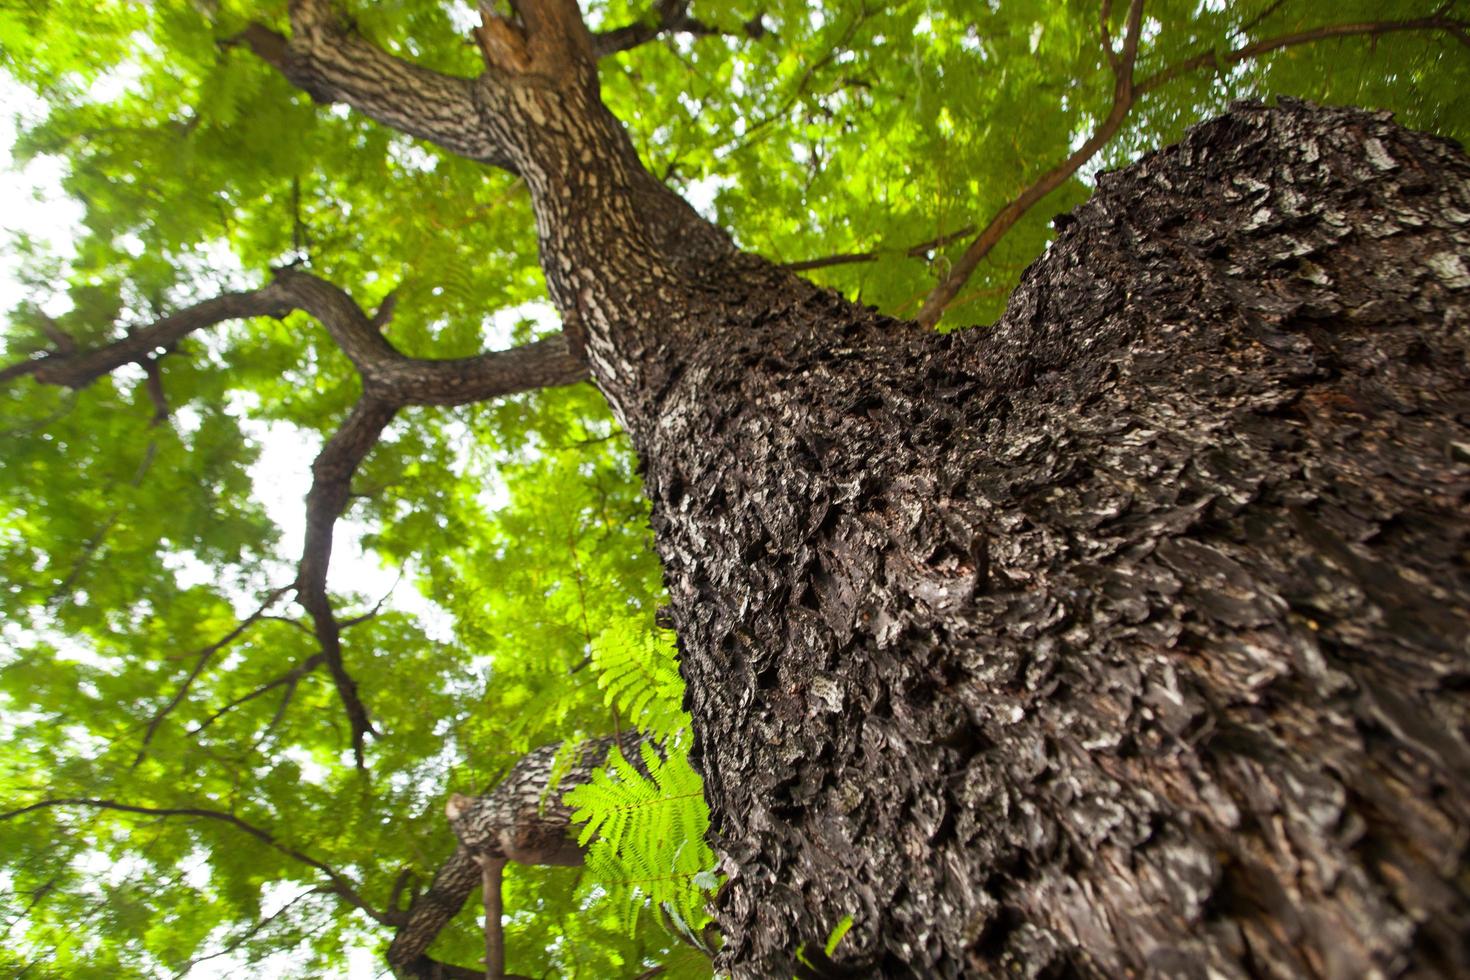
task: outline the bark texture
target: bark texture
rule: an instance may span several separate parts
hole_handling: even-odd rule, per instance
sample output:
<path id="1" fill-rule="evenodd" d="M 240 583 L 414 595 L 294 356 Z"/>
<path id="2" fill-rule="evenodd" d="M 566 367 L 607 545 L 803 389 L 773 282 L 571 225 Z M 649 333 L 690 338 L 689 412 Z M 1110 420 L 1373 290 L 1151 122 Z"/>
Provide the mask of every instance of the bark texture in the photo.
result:
<path id="1" fill-rule="evenodd" d="M 440 963 L 426 956 L 429 946 L 460 910 L 471 893 L 482 886 L 482 868 L 488 860 L 500 868 L 507 860 L 536 865 L 581 865 L 583 856 L 571 818 L 573 810 L 562 802 L 562 794 L 589 781 L 615 744 L 630 759 L 638 759 L 641 736 L 633 733 L 589 739 L 579 745 L 575 755 L 557 764 L 563 743 L 554 743 L 529 752 L 489 791 L 475 799 L 455 793 L 446 804 L 446 815 L 460 846 L 438 869 L 428 889 L 409 904 L 386 956 L 396 976 L 432 979 L 466 972 L 466 968 Z"/>
<path id="2" fill-rule="evenodd" d="M 1467 494 L 1470 489 L 1470 165 L 1456 148 L 1373 115 L 1287 103 L 1277 110 L 1247 104 L 1100 184 L 1096 198 L 1070 215 L 995 326 L 942 337 L 916 332 L 740 256 L 710 267 L 656 334 L 609 321 L 605 342 L 626 367 L 591 364 L 637 440 L 672 598 L 719 852 L 730 881 L 718 899 L 722 967 L 741 977 L 791 975 L 846 914 L 855 920 L 831 967 L 866 975 L 1463 976 L 1470 972 L 1466 847 L 1470 816 Z"/>

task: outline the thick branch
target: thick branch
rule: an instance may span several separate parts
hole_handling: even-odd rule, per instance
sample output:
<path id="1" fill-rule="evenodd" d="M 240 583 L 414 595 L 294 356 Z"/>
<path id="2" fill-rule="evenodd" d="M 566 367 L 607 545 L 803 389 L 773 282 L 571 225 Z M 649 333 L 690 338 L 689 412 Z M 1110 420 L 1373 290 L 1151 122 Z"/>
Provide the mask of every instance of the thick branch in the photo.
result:
<path id="1" fill-rule="evenodd" d="M 279 841 L 272 833 L 229 812 L 197 807 L 148 807 L 95 798 L 56 798 L 44 800 L 0 814 L 0 822 L 49 808 L 67 806 L 76 806 L 161 817 L 197 817 L 227 824 L 260 841 L 275 851 L 307 865 L 323 874 L 332 883 L 322 890 L 338 895 L 354 907 L 363 911 L 381 924 L 389 925 L 388 917 L 368 903 L 346 877 L 324 863 Z"/>
<path id="2" fill-rule="evenodd" d="M 296 584 L 298 601 L 312 618 L 321 651 L 351 724 L 351 738 L 357 767 L 365 767 L 364 741 L 367 734 L 376 734 L 354 681 L 347 671 L 341 654 L 340 629 L 325 588 L 331 552 L 334 525 L 349 501 L 351 477 L 397 411 L 395 406 L 364 395 L 338 431 L 329 439 L 312 465 L 313 483 L 308 493 L 305 541 Z"/>
<path id="3" fill-rule="evenodd" d="M 402 404 L 452 406 L 469 404 L 537 389 L 574 384 L 589 378 L 586 363 L 570 351 L 565 334 L 557 334 L 519 347 L 462 358 L 441 360 L 400 358 L 391 364 L 374 366 L 371 378 L 372 391 L 379 397 Z"/>
<path id="4" fill-rule="evenodd" d="M 427 891 L 413 901 L 409 910 L 407 922 L 398 930 L 388 949 L 387 957 L 390 967 L 400 975 L 429 977 L 433 975 L 425 963 L 425 952 L 439 933 L 460 911 L 468 897 L 481 882 L 481 869 L 466 847 L 460 846 L 445 862 L 435 875 Z"/>
<path id="5" fill-rule="evenodd" d="M 931 291 L 917 319 L 926 326 L 934 326 L 977 267 L 1001 239 L 1034 205 L 1070 178 L 1114 137 L 1139 97 L 1180 76 L 1204 68 L 1220 70 L 1273 51 L 1335 37 L 1372 36 L 1415 30 L 1444 31 L 1470 47 L 1470 24 L 1440 15 L 1406 20 L 1330 25 L 1258 41 L 1222 54 L 1208 50 L 1166 67 L 1138 82 L 1132 79 L 1140 32 L 1142 0 L 1135 0 L 1129 11 L 1127 31 L 1121 53 L 1113 51 L 1110 36 L 1103 30 L 1105 52 L 1116 76 L 1114 98 L 1110 111 L 1084 145 L 1025 189 L 997 212 L 953 267 L 949 276 Z"/>
<path id="6" fill-rule="evenodd" d="M 6 378 L 32 374 L 39 382 L 80 389 L 122 365 L 148 360 L 157 349 L 170 347 L 193 331 L 232 319 L 256 316 L 283 317 L 293 310 L 302 309 L 320 321 L 362 376 L 365 390 L 377 400 L 398 407 L 409 405 L 461 405 L 546 387 L 574 384 L 589 377 L 585 365 L 569 351 L 565 338 L 558 335 L 515 348 L 456 359 L 416 359 L 401 354 L 381 335 L 380 330 L 344 290 L 305 271 L 285 268 L 267 286 L 249 292 L 225 294 L 170 315 L 105 346 L 81 352 L 63 349 L 9 366 L 0 375 Z"/>
<path id="7" fill-rule="evenodd" d="M 297 269 L 279 273 L 295 302 L 321 322 L 362 376 L 365 393 L 378 401 L 398 407 L 409 405 L 462 405 L 535 389 L 576 383 L 588 378 L 587 366 L 571 353 L 564 337 L 558 335 L 512 349 L 453 359 L 414 359 L 401 354 L 383 336 L 355 301 L 338 286 Z"/>
<path id="8" fill-rule="evenodd" d="M 79 352 L 61 347 L 54 352 L 9 366 L 0 373 L 0 381 L 28 374 L 43 383 L 81 389 L 124 364 L 145 362 L 157 349 L 170 347 L 194 331 L 228 320 L 259 316 L 283 317 L 295 307 L 286 290 L 278 281 L 256 290 L 223 294 L 167 316 L 104 347 Z"/>
<path id="9" fill-rule="evenodd" d="M 523 863 L 548 864 L 580 863 L 580 852 L 571 836 L 571 809 L 560 803 L 560 796 L 573 787 L 585 783 L 604 762 L 612 745 L 618 743 L 626 758 L 639 759 L 637 747 L 643 736 L 629 731 L 619 738 L 605 737 L 584 742 L 574 768 L 561 774 L 556 798 L 546 800 L 546 789 L 560 745 L 556 743 L 528 752 L 497 783 L 493 790 L 478 798 L 452 797 L 446 811 L 461 844 L 436 874 L 427 892 L 415 898 L 386 955 L 390 966 L 399 976 L 435 977 L 424 954 L 439 932 L 457 915 L 470 894 L 484 883 L 476 854 L 486 858 L 507 858 Z M 506 853 L 506 840 L 516 841 L 516 853 Z"/>
<path id="10" fill-rule="evenodd" d="M 474 91 L 474 81 L 433 71 L 391 55 L 362 38 L 329 0 L 292 0 L 290 5 L 291 35 L 290 39 L 261 24 L 253 24 L 226 43 L 244 45 L 288 80 L 320 102 L 341 102 L 398 131 L 433 143 L 452 153 L 513 171 L 508 153 L 483 121 Z"/>

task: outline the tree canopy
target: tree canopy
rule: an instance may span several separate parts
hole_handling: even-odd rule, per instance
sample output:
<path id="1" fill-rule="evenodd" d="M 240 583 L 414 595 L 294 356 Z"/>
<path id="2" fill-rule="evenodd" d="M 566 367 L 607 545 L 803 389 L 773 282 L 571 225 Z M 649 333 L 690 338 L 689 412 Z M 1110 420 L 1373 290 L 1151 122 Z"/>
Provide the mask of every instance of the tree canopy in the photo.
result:
<path id="1" fill-rule="evenodd" d="M 287 4 L 226 0 L 141 4 L 32 0 L 0 7 L 0 65 L 46 107 L 21 121 L 16 160 L 56 159 L 83 218 L 70 249 L 55 251 L 37 229 L 7 242 L 28 298 L 8 313 L 0 369 L 0 733 L 0 883 L 6 927 L 0 966 L 21 976 L 210 976 L 216 963 L 264 963 L 301 977 L 343 973 L 355 948 L 376 966 L 406 907 L 454 847 L 442 806 L 450 793 L 480 794 L 532 748 L 639 728 L 660 746 L 611 765 L 572 797 L 593 849 L 584 870 L 512 867 L 505 898 L 510 970 L 532 976 L 709 975 L 701 899 L 720 879 L 707 845 L 671 633 L 660 628 L 661 582 L 634 456 L 546 306 L 529 198 L 520 178 L 310 97 L 293 83 L 274 44 L 289 31 Z M 1464 140 L 1470 132 L 1470 12 L 1462 3 L 1158 0 L 679 3 L 584 3 L 599 55 L 603 95 L 650 168 L 751 249 L 890 314 L 950 329 L 993 321 L 1025 266 L 1046 248 L 1053 217 L 1087 198 L 1092 176 L 1166 143 L 1237 98 L 1280 94 L 1393 110 L 1404 124 Z M 399 58 L 460 77 L 480 71 L 476 13 L 462 3 L 402 1 L 346 6 L 358 36 Z M 435 959 L 474 964 L 482 943 L 468 915 L 438 936 Z M 364 587 L 364 567 L 387 568 L 391 592 Z M 281 504 L 280 484 L 309 493 Z"/>

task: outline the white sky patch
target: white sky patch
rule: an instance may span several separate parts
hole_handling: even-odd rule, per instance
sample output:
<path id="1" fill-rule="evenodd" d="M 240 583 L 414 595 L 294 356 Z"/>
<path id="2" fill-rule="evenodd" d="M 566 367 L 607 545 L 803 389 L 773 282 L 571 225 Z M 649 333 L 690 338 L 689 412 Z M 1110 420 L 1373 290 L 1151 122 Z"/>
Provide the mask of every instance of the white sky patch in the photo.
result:
<path id="1" fill-rule="evenodd" d="M 6 108 L 0 114 L 0 170 L 5 172 L 0 184 L 0 234 L 8 244 L 18 232 L 26 234 L 64 261 L 74 257 L 73 241 L 79 236 L 83 209 L 79 203 L 67 197 L 60 188 L 65 169 L 60 157 L 38 156 L 19 169 L 11 151 L 21 128 L 40 122 L 46 111 L 44 103 L 26 88 L 0 74 L 0 104 Z M 40 299 L 45 311 L 55 316 L 65 312 L 71 304 L 59 290 L 40 298 L 24 289 L 19 280 L 20 263 L 7 249 L 0 250 L 0 311 L 8 311 L 24 299 Z"/>
<path id="2" fill-rule="evenodd" d="M 722 175 L 716 174 L 690 181 L 682 188 L 682 196 L 700 215 L 713 222 L 716 217 L 715 200 L 720 191 L 733 186 L 734 181 Z"/>
<path id="3" fill-rule="evenodd" d="M 560 330 L 560 317 L 554 307 L 546 300 L 532 300 L 520 304 L 495 310 L 484 318 L 482 329 L 486 350 L 502 350 L 514 346 L 513 332 L 520 323 L 528 320 L 533 322 L 538 333 Z"/>
<path id="4" fill-rule="evenodd" d="M 395 139 L 389 143 L 388 150 L 390 157 L 398 164 L 406 169 L 423 173 L 431 172 L 437 167 L 438 158 L 418 144 L 405 140 Z"/>
<path id="5" fill-rule="evenodd" d="M 472 29 L 481 26 L 481 19 L 478 11 L 475 6 L 462 0 L 454 0 L 443 5 L 444 12 L 458 32 L 466 34 Z"/>
<path id="6" fill-rule="evenodd" d="M 311 485 L 310 462 L 320 450 L 320 437 L 283 422 L 264 422 L 242 417 L 240 426 L 261 448 L 260 456 L 250 468 L 255 500 L 262 505 L 283 534 L 278 549 L 284 560 L 294 563 L 300 558 L 305 540 L 306 497 Z M 362 537 L 373 529 L 368 524 L 343 517 L 335 525 L 328 575 L 329 591 L 338 594 L 349 592 L 360 594 L 369 604 L 390 595 L 385 607 L 416 615 L 429 637 L 445 643 L 453 637 L 452 619 L 439 606 L 427 600 L 400 571 L 385 566 L 376 553 L 362 546 Z M 338 615 L 347 614 L 338 600 Z"/>

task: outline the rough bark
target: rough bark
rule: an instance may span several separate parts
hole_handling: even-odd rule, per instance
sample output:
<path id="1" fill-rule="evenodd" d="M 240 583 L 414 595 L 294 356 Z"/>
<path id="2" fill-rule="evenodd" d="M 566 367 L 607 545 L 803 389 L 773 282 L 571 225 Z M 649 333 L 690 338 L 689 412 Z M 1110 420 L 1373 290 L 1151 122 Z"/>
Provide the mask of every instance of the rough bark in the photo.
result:
<path id="1" fill-rule="evenodd" d="M 656 367 L 672 375 L 660 391 L 613 391 L 642 458 L 679 633 L 718 849 L 730 881 L 718 900 L 724 967 L 743 977 L 790 974 L 798 948 L 817 946 L 845 914 L 856 920 L 835 959 L 865 974 L 1432 975 L 1470 972 L 1466 850 L 1470 803 L 1467 511 L 1470 401 L 1470 166 L 1455 148 L 1370 115 L 1290 104 L 1277 111 L 1246 105 L 1121 173 L 1107 176 L 1025 280 L 996 326 L 942 337 L 919 334 L 757 268 L 718 281 L 718 313 L 669 338 Z"/>
<path id="2" fill-rule="evenodd" d="M 506 860 L 535 865 L 580 865 L 584 857 L 571 821 L 572 809 L 561 801 L 563 793 L 588 781 L 616 744 L 629 759 L 637 759 L 641 736 L 631 731 L 621 736 L 590 739 L 581 744 L 575 757 L 564 761 L 559 774 L 556 765 L 562 742 L 544 746 L 526 754 L 491 790 L 474 799 L 455 794 L 446 805 L 446 814 L 460 846 L 440 867 L 427 891 L 413 900 L 387 952 L 388 965 L 400 976 L 434 978 L 450 968 L 427 957 L 426 952 L 439 933 L 459 912 L 471 893 L 482 885 L 482 868 L 487 860 L 502 866 Z M 560 775 L 552 789 L 553 775 Z"/>
<path id="3" fill-rule="evenodd" d="M 1098 198 L 1072 216 L 995 327 L 943 338 L 856 307 L 734 247 L 643 171 L 622 132 L 575 70 L 567 83 L 514 78 L 495 118 L 533 197 L 549 289 L 643 461 L 726 885 L 718 902 L 722 967 L 741 977 L 790 974 L 846 915 L 856 922 L 835 957 L 847 970 L 898 976 L 1137 972 L 1354 976 L 1470 970 L 1464 852 L 1467 823 L 1465 494 L 1467 165 L 1451 148 L 1360 113 L 1245 107 L 1102 185 Z"/>
<path id="4" fill-rule="evenodd" d="M 597 199 L 610 171 L 522 167 L 534 189 L 552 295 L 584 332 L 593 373 L 636 441 L 680 636 L 717 846 L 731 880 L 719 899 L 723 966 L 739 976 L 780 976 L 848 914 L 856 920 L 836 959 L 857 972 L 923 976 L 1056 971 L 1359 976 L 1470 970 L 1464 860 L 1470 754 L 1466 747 L 1466 340 L 1467 164 L 1451 148 L 1367 115 L 1290 107 L 1245 107 L 1101 185 L 991 329 L 939 338 L 864 311 L 706 237 L 682 253 L 649 247 L 683 219 L 678 208 L 649 202 L 626 220 L 605 200 L 581 212 L 568 181 Z"/>

